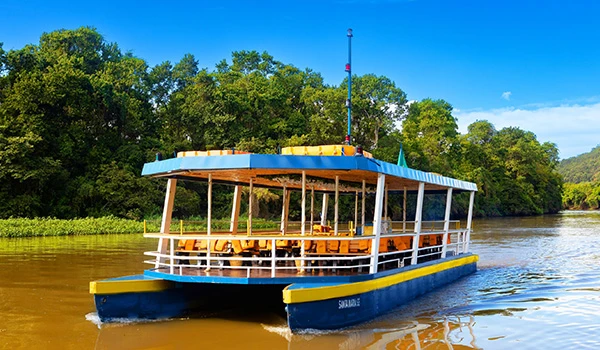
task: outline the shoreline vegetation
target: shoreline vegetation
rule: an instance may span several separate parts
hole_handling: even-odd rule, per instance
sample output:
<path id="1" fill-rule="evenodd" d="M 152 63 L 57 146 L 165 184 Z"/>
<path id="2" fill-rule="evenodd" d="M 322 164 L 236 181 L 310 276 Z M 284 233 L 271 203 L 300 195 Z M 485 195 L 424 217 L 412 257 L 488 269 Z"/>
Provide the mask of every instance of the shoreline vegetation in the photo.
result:
<path id="1" fill-rule="evenodd" d="M 69 219 L 43 218 L 12 218 L 0 220 L 0 237 L 7 238 L 50 236 L 89 235 L 114 234 L 139 233 L 143 233 L 143 223 L 135 220 L 114 217 L 91 218 Z"/>
<path id="2" fill-rule="evenodd" d="M 142 234 L 144 230 L 144 221 L 107 216 L 98 218 L 59 219 L 55 218 L 18 218 L 0 219 L 0 238 L 40 237 L 49 236 L 101 235 L 108 234 Z M 192 217 L 183 221 L 183 232 L 206 230 L 206 219 Z M 272 220 L 253 218 L 253 228 L 258 229 L 273 229 L 278 227 L 280 223 Z M 160 219 L 152 218 L 146 221 L 146 232 L 160 232 Z M 229 230 L 229 220 L 213 220 L 213 230 Z M 170 232 L 179 232 L 182 227 L 180 221 L 174 218 L 171 224 Z M 240 217 L 240 225 L 239 230 L 245 230 L 246 218 Z"/>
<path id="3" fill-rule="evenodd" d="M 112 234 L 142 234 L 144 230 L 144 220 L 140 221 L 109 216 L 110 217 L 67 219 L 45 218 L 18 218 L 0 219 L 0 238 L 18 238 L 60 236 L 101 235 Z M 183 219 L 183 232 L 188 232 L 206 230 L 206 220 L 199 218 Z M 253 218 L 253 228 L 258 229 L 276 229 L 281 223 L 277 221 L 257 218 Z M 152 218 L 146 221 L 147 232 L 160 232 L 160 219 Z M 223 219 L 221 220 L 213 220 L 213 230 L 229 230 L 229 220 Z M 173 219 L 170 232 L 175 233 L 180 231 L 180 220 Z M 240 217 L 240 225 L 239 230 L 245 230 L 245 218 Z M 588 208 L 587 211 L 600 211 L 600 208 Z M 565 210 L 582 210 L 578 208 Z"/>
<path id="4" fill-rule="evenodd" d="M 600 209 L 600 182 L 583 182 L 579 183 L 565 183 L 563 187 L 563 208 L 571 210 L 596 210 Z"/>

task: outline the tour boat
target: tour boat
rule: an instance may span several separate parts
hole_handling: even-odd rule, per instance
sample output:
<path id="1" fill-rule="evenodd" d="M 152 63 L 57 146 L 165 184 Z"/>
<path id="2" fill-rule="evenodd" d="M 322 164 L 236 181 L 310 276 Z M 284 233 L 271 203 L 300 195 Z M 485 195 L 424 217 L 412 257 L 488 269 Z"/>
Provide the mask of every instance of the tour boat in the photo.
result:
<path id="1" fill-rule="evenodd" d="M 351 28 L 348 32 L 349 55 L 345 70 L 348 74 L 348 129 L 345 145 L 283 147 L 278 154 L 254 154 L 232 150 L 179 152 L 175 158 L 154 161 L 144 165 L 141 175 L 168 179 L 160 232 L 148 233 L 144 224 L 144 236 L 158 241 L 157 250 L 145 253 L 151 266 L 140 275 L 91 282 L 90 287 L 99 317 L 103 322 L 124 318 L 144 319 L 183 317 L 208 310 L 237 306 L 278 307 L 285 311 L 290 330 L 342 328 L 366 321 L 400 307 L 422 294 L 476 271 L 477 255 L 468 252 L 476 184 L 408 168 L 400 159 L 397 165 L 374 159 L 371 154 L 351 145 Z M 205 229 L 179 222 L 179 230 L 172 230 L 172 211 L 178 181 L 207 182 L 207 207 Z M 272 229 L 260 229 L 253 224 L 254 191 L 258 187 L 281 193 L 281 221 Z M 213 184 L 229 185 L 234 189 L 229 230 L 217 229 L 212 217 L 212 200 Z M 446 193 L 445 219 L 438 221 L 422 221 L 425 193 Z M 469 208 L 465 227 L 450 219 L 452 196 L 459 192 L 470 192 Z M 403 197 L 402 221 L 389 220 L 389 194 Z M 416 200 L 414 221 L 407 221 L 407 200 L 410 193 Z M 242 191 L 247 191 L 247 220 L 240 220 Z M 300 213 L 300 222 L 289 222 L 290 206 Z M 322 196 L 320 213 L 315 213 L 315 196 Z M 334 197 L 332 216 L 328 215 L 330 195 Z M 353 221 L 341 222 L 340 217 L 353 217 Z M 354 197 L 354 201 L 340 198 L 348 195 Z"/>
<path id="2" fill-rule="evenodd" d="M 123 318 L 144 319 L 186 317 L 203 311 L 236 306 L 280 306 L 293 333 L 305 329 L 338 329 L 366 321 L 399 308 L 421 295 L 476 271 L 478 256 L 469 252 L 474 195 L 477 190 L 476 184 L 377 160 L 359 148 L 345 144 L 307 147 L 286 147 L 277 154 L 254 154 L 233 150 L 180 152 L 173 158 L 146 163 L 141 175 L 167 179 L 160 233 L 144 232 L 145 237 L 158 240 L 156 251 L 146 252 L 150 266 L 143 274 L 90 282 L 90 292 L 94 295 L 98 316 L 104 323 Z M 206 214 L 206 222 L 202 228 L 185 222 L 171 222 L 177 183 L 182 181 L 206 182 Z M 282 216 L 273 229 L 256 228 L 254 193 L 260 187 L 280 195 Z M 213 217 L 213 185 L 230 185 L 232 193 L 231 218 L 227 227 L 218 228 Z M 428 194 L 446 195 L 443 221 L 423 221 L 424 200 Z M 451 220 L 452 197 L 461 192 L 469 192 L 469 205 L 466 221 Z M 391 195 L 402 204 L 402 219 L 397 208 L 393 211 L 398 220 L 390 220 L 391 211 L 388 204 Z M 406 220 L 408 199 L 415 201 L 414 220 Z M 246 213 L 241 214 L 242 198 L 247 198 Z M 289 221 L 291 210 L 300 221 Z"/>

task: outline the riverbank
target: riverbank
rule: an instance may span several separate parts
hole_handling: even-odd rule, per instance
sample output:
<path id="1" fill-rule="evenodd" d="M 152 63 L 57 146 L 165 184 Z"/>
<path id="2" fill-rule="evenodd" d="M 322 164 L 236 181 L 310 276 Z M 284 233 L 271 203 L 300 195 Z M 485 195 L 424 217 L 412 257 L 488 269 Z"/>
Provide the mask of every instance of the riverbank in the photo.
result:
<path id="1" fill-rule="evenodd" d="M 0 220 L 0 237 L 23 237 L 46 236 L 88 235 L 107 234 L 139 233 L 143 232 L 143 223 L 138 221 L 107 216 L 99 218 L 84 218 L 67 220 L 51 218 L 36 218 L 32 219 L 24 218 L 13 218 Z"/>
<path id="2" fill-rule="evenodd" d="M 143 233 L 145 224 L 147 232 L 158 232 L 160 228 L 160 218 L 153 218 L 143 221 L 139 221 L 108 216 L 99 218 L 60 219 L 50 218 L 13 218 L 0 220 L 0 238 L 51 236 L 88 235 L 121 234 Z M 171 225 L 171 232 L 177 232 L 181 230 L 185 232 L 206 230 L 206 220 L 199 218 L 190 218 L 182 222 L 174 219 Z M 279 222 L 253 218 L 253 227 L 257 229 L 270 229 L 278 227 Z M 229 229 L 229 220 L 214 220 L 212 226 L 214 230 L 224 230 Z M 240 218 L 241 229 L 245 229 L 246 218 Z"/>

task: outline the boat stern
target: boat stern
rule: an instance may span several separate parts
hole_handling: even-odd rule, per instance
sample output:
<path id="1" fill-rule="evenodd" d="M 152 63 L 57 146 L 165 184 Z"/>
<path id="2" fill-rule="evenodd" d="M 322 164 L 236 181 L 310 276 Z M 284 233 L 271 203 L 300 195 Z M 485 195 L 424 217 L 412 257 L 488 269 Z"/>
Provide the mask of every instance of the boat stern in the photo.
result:
<path id="1" fill-rule="evenodd" d="M 372 279 L 360 282 L 339 284 L 293 284 L 284 289 L 283 296 L 286 307 L 289 327 L 293 331 L 308 329 L 336 329 L 346 327 L 366 321 L 389 312 L 434 289 L 450 283 L 462 277 L 475 272 L 477 268 L 478 255 L 473 254 L 467 254 L 459 256 L 434 261 L 393 271 L 388 271 L 374 275 Z"/>

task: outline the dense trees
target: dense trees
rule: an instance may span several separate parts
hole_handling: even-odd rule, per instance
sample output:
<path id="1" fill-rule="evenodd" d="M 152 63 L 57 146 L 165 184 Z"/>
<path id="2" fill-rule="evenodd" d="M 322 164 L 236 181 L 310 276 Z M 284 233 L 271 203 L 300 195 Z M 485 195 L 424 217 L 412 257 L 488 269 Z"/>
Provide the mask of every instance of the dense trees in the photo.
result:
<path id="1" fill-rule="evenodd" d="M 106 43 L 95 30 L 82 28 L 74 31 L 63 30 L 42 35 L 39 45 L 29 45 L 22 49 L 8 52 L 3 58 L 5 70 L 0 78 L 0 184 L 0 211 L 2 216 L 47 216 L 68 217 L 104 214 L 108 212 L 130 216 L 136 216 L 153 209 L 149 205 L 147 187 L 156 187 L 153 182 L 137 179 L 140 167 L 147 158 L 146 152 L 157 146 L 159 126 L 153 112 L 148 87 L 148 68 L 143 60 L 121 53 L 116 45 Z M 117 187 L 128 187 L 128 203 L 120 202 L 119 208 L 110 204 L 118 191 L 103 191 L 101 187 L 111 182 Z M 136 181 L 124 183 L 122 177 Z"/>
<path id="2" fill-rule="evenodd" d="M 600 209 L 600 182 L 582 182 L 580 183 L 565 183 L 563 197 L 563 207 L 569 209 Z"/>
<path id="3" fill-rule="evenodd" d="M 564 187 L 563 200 L 563 207 L 570 209 L 600 209 L 600 145 L 588 152 L 581 155 L 563 160 L 559 165 L 558 170 L 567 182 Z"/>
<path id="4" fill-rule="evenodd" d="M 578 156 L 562 160 L 558 167 L 558 172 L 563 176 L 565 181 L 573 183 L 596 181 L 596 182 L 600 181 L 600 146 L 597 146 L 589 152 Z"/>
<path id="5" fill-rule="evenodd" d="M 107 43 L 94 29 L 82 28 L 43 34 L 38 44 L 7 52 L 0 47 L 0 216 L 54 216 L 64 218 L 113 214 L 125 217 L 136 218 L 159 213 L 164 183 L 138 176 L 143 163 L 152 160 L 157 151 L 169 154 L 179 150 L 236 148 L 256 152 L 275 152 L 280 146 L 340 143 L 346 133 L 346 81 L 337 86 L 326 85 L 318 73 L 280 62 L 268 54 L 251 51 L 234 52 L 230 61 L 223 60 L 212 70 L 199 68 L 196 58 L 187 54 L 177 63 L 165 62 L 151 68 L 141 59 L 122 53 L 116 44 Z M 496 131 L 491 123 L 479 121 L 471 125 L 466 135 L 459 135 L 451 104 L 442 100 L 425 100 L 407 104 L 406 94 L 387 78 L 368 74 L 353 77 L 353 133 L 355 140 L 383 160 L 395 162 L 402 141 L 409 166 L 477 182 L 481 191 L 477 199 L 478 215 L 521 215 L 554 212 L 560 208 L 561 179 L 556 173 L 557 151 L 553 144 L 539 144 L 532 133 L 513 128 Z M 175 214 L 183 216 L 202 213 L 204 185 L 187 184 L 180 188 Z M 265 192 L 260 212 L 267 216 L 279 204 L 267 200 L 277 196 Z M 224 217 L 230 192 L 216 188 L 215 202 L 222 204 Z"/>

